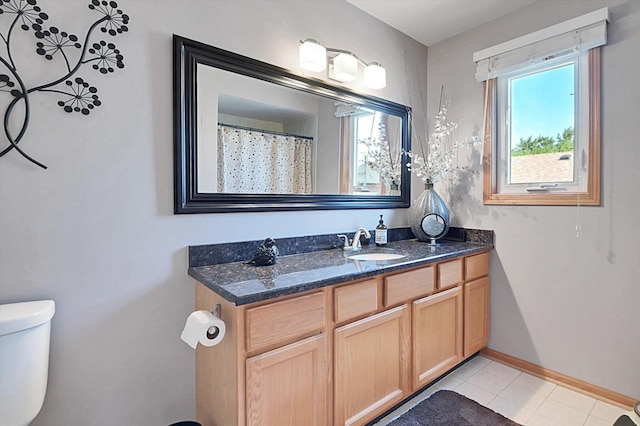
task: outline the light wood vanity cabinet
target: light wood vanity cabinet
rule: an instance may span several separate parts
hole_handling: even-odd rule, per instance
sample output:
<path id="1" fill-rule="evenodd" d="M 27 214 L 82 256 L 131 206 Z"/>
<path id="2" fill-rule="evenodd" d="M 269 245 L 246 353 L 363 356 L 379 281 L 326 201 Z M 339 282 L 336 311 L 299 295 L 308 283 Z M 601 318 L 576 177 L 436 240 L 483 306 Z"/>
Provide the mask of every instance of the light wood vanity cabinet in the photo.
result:
<path id="1" fill-rule="evenodd" d="M 379 298 L 379 279 L 370 279 L 354 284 L 350 284 L 337 287 L 334 291 L 334 309 L 335 313 L 334 318 L 336 324 L 342 323 L 346 321 L 353 320 L 368 314 L 375 313 L 378 309 L 380 305 Z"/>
<path id="2" fill-rule="evenodd" d="M 326 395 L 327 390 L 326 339 L 324 335 L 318 335 L 254 357 L 248 358 L 246 362 L 246 409 L 247 413 L 246 424 L 251 426 L 274 425 L 304 425 L 323 426 L 327 424 L 327 406 Z"/>
<path id="3" fill-rule="evenodd" d="M 400 303 L 404 303 L 411 300 L 434 292 L 436 288 L 435 267 L 431 266 L 427 266 L 412 270 L 391 275 L 384 278 L 385 306 L 391 306 Z"/>
<path id="4" fill-rule="evenodd" d="M 489 288 L 490 284 L 489 277 L 489 253 L 487 252 L 465 258 L 464 311 L 464 328 L 465 332 L 464 341 L 464 358 L 468 357 L 483 348 L 487 346 L 489 337 Z"/>
<path id="5" fill-rule="evenodd" d="M 196 419 L 205 426 L 251 425 L 270 426 L 327 425 L 363 425 L 377 417 L 485 346 L 488 340 L 489 281 L 489 253 L 485 252 L 390 274 L 383 274 L 356 282 L 331 286 L 301 294 L 246 305 L 236 306 L 202 285 L 196 282 L 196 309 L 212 310 L 217 303 L 221 305 L 222 318 L 227 326 L 227 335 L 219 345 L 209 348 L 199 346 L 196 352 Z"/>
<path id="6" fill-rule="evenodd" d="M 246 351 L 252 353 L 280 346 L 284 343 L 298 340 L 303 337 L 318 333 L 324 329 L 326 317 L 324 295 L 321 291 L 309 295 L 297 297 L 252 308 L 246 310 Z"/>
<path id="7" fill-rule="evenodd" d="M 248 355 L 289 342 L 295 342 L 262 354 L 248 357 L 246 361 L 246 424 L 252 426 L 293 424 L 326 425 L 327 397 L 327 369 L 326 338 L 321 334 L 307 339 L 299 340 L 307 335 L 320 333 L 325 327 L 325 296 L 321 291 L 308 295 L 247 309 L 245 314 L 246 346 Z"/>
<path id="8" fill-rule="evenodd" d="M 335 387 L 334 394 L 334 422 L 338 425 L 346 425 L 365 424 L 399 402 L 410 393 L 409 374 L 409 350 L 410 332 L 409 309 L 407 305 L 402 305 L 335 329 L 334 364 Z"/>
<path id="9" fill-rule="evenodd" d="M 456 365 L 463 360 L 463 293 L 461 287 L 457 287 L 417 300 L 413 304 L 413 367 L 412 371 L 413 391 L 419 389 Z"/>
<path id="10" fill-rule="evenodd" d="M 464 290 L 465 310 L 464 329 L 465 327 L 464 350 L 464 356 L 467 357 L 478 351 L 486 346 L 488 342 L 489 317 L 489 277 L 484 277 L 477 280 L 465 283 Z"/>
<path id="11" fill-rule="evenodd" d="M 457 259 L 441 263 L 437 265 L 438 273 L 438 290 L 444 290 L 461 284 L 463 280 L 463 259 Z"/>

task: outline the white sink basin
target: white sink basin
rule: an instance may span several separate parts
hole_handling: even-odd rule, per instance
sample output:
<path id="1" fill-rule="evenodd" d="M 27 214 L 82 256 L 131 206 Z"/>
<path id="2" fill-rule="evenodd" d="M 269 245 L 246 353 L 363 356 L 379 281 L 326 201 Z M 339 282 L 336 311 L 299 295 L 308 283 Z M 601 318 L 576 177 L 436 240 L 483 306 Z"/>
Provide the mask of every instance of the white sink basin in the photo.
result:
<path id="1" fill-rule="evenodd" d="M 349 259 L 355 260 L 372 261 L 391 260 L 398 259 L 406 257 L 405 255 L 393 253 L 383 253 L 377 252 L 379 253 L 366 253 L 356 254 L 348 256 Z"/>

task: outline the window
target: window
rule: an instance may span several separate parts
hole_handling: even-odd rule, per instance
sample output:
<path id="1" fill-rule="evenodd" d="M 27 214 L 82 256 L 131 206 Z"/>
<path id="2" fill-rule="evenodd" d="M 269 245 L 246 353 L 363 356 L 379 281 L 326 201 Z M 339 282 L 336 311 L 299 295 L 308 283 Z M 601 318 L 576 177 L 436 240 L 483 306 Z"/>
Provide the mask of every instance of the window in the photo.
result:
<path id="1" fill-rule="evenodd" d="M 353 134 L 350 142 L 356 147 L 353 160 L 353 170 L 357 170 L 353 175 L 354 180 L 352 183 L 355 192 L 379 192 L 380 184 L 380 174 L 370 163 L 370 158 L 379 154 L 380 149 L 379 145 L 373 143 L 376 139 L 376 135 L 380 126 L 381 113 L 367 113 L 353 117 L 353 121 L 354 125 L 352 126 Z"/>
<path id="2" fill-rule="evenodd" d="M 341 125 L 341 166 L 340 183 L 341 193 L 348 193 L 366 195 L 389 195 L 396 196 L 400 195 L 402 148 L 402 124 L 400 117 L 382 112 L 359 109 L 354 112 L 340 117 Z"/>
<path id="3" fill-rule="evenodd" d="M 545 35 L 534 33 L 511 41 L 475 54 L 474 59 L 478 64 L 476 77 L 485 83 L 485 102 L 484 193 L 484 204 L 539 205 L 600 205 L 600 47 L 606 39 L 606 19 L 608 12 L 604 9 L 540 31 Z M 567 32 L 567 27 L 576 26 L 573 21 L 590 24 Z M 549 38 L 549 32 L 558 31 L 558 36 Z M 479 59 L 475 55 L 485 56 Z"/>
<path id="4" fill-rule="evenodd" d="M 498 163 L 502 163 L 499 158 L 504 158 L 508 170 L 498 174 L 506 178 L 502 184 L 504 191 L 511 190 L 515 192 L 536 189 L 544 185 L 557 185 L 578 184 L 578 173 L 573 166 L 580 163 L 574 160 L 577 153 L 583 152 L 574 143 L 576 124 L 576 105 L 573 100 L 577 98 L 576 81 L 576 64 L 573 58 L 556 65 L 547 64 L 543 67 L 523 73 L 519 72 L 498 79 L 500 95 L 499 105 L 507 110 L 497 116 L 505 118 L 501 133 L 503 152 L 499 154 Z M 529 185 L 540 184 L 530 189 Z"/>

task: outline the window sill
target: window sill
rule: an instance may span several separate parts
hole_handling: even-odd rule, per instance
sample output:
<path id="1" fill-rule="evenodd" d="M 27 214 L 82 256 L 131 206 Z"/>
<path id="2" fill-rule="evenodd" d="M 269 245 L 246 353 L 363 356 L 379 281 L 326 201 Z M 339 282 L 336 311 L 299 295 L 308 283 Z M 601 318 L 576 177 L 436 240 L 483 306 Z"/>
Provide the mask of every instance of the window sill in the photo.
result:
<path id="1" fill-rule="evenodd" d="M 543 194 L 498 194 L 484 195 L 484 205 L 530 205 L 553 206 L 600 206 L 600 194 L 591 194 L 585 193 Z"/>

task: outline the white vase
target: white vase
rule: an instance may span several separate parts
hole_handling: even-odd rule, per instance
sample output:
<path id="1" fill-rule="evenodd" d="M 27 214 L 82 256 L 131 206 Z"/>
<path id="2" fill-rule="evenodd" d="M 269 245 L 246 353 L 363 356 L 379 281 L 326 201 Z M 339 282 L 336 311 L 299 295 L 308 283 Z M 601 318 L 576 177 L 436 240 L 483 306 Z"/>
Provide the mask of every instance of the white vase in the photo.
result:
<path id="1" fill-rule="evenodd" d="M 409 216 L 410 228 L 419 241 L 429 242 L 433 242 L 422 229 L 422 220 L 429 214 L 435 213 L 442 217 L 445 223 L 445 228 L 441 236 L 445 236 L 449 228 L 450 216 L 448 208 L 443 200 L 433 188 L 433 183 L 426 183 L 424 192 L 411 205 L 409 209 Z"/>
<path id="2" fill-rule="evenodd" d="M 386 180 L 385 182 L 388 188 L 388 195 L 392 195 L 397 196 L 401 195 L 399 187 L 395 180 Z"/>

